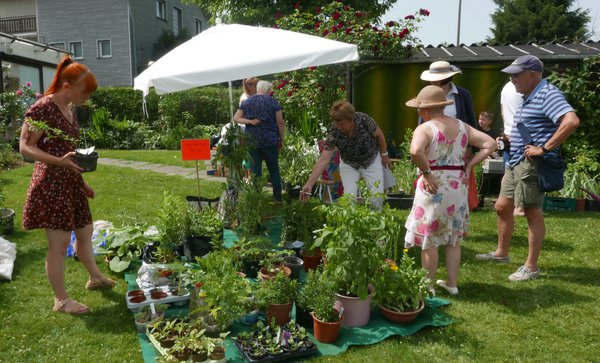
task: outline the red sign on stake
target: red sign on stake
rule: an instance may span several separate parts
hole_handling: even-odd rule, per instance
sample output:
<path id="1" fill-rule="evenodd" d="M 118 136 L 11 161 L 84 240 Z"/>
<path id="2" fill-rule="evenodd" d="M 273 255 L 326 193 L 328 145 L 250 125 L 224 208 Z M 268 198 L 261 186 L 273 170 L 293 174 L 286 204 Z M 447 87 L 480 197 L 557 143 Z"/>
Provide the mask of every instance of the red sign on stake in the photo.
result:
<path id="1" fill-rule="evenodd" d="M 211 160 L 210 149 L 210 143 L 209 139 L 181 139 L 181 144 L 182 160 Z"/>

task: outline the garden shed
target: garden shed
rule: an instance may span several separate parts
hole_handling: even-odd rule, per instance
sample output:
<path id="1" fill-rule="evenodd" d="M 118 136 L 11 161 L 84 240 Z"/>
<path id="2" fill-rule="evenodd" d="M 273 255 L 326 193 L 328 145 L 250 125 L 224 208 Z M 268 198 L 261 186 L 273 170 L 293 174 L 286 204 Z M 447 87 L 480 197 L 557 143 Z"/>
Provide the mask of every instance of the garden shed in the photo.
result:
<path id="1" fill-rule="evenodd" d="M 415 50 L 410 57 L 396 61 L 362 61 L 361 66 L 353 71 L 352 77 L 353 81 L 352 98 L 357 109 L 373 116 L 384 132 L 387 138 L 392 138 L 398 143 L 402 141 L 402 136 L 407 128 L 415 128 L 417 123 L 416 110 L 406 107 L 404 103 L 415 96 L 426 83 L 420 79 L 420 75 L 433 61 L 444 60 L 461 68 L 462 72 L 454 77 L 454 83 L 469 90 L 473 97 L 475 113 L 490 109 L 496 115 L 493 127 L 499 130 L 503 126 L 500 114 L 500 91 L 508 79 L 507 75 L 499 71 L 519 56 L 529 54 L 535 55 L 544 62 L 546 71 L 559 67 L 564 68 L 576 65 L 585 58 L 600 55 L 600 40 L 576 43 L 512 44 L 450 45 L 429 46 Z"/>

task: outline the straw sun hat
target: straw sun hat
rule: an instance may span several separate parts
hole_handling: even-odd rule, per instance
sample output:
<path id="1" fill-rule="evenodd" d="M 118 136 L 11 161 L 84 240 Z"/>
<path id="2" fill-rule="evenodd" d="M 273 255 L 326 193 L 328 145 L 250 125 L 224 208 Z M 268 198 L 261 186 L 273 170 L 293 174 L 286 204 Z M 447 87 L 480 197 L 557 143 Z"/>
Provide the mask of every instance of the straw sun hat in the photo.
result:
<path id="1" fill-rule="evenodd" d="M 421 77 L 422 80 L 431 82 L 436 81 L 440 81 L 451 77 L 454 75 L 462 72 L 459 68 L 445 61 L 436 61 L 431 64 L 428 70 L 422 72 Z"/>
<path id="2" fill-rule="evenodd" d="M 455 103 L 451 100 L 446 100 L 446 95 L 444 91 L 441 87 L 430 85 L 423 88 L 416 97 L 406 102 L 406 106 L 418 108 L 433 108 L 442 107 Z"/>

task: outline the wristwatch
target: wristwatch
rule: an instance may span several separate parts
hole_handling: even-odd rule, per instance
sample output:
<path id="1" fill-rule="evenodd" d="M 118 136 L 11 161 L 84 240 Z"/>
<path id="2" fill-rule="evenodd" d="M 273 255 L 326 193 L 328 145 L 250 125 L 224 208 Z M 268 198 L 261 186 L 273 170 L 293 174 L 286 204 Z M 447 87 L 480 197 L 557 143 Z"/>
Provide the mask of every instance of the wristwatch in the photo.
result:
<path id="1" fill-rule="evenodd" d="M 382 157 L 390 155 L 387 153 L 389 152 L 385 152 L 380 154 Z"/>

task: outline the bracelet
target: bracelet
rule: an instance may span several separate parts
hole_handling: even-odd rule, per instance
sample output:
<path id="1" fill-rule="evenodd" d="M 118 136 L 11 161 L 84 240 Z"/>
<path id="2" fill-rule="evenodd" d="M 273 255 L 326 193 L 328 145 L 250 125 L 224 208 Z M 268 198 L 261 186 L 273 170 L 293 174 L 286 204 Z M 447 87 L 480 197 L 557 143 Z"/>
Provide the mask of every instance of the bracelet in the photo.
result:
<path id="1" fill-rule="evenodd" d="M 548 153 L 550 150 L 547 149 L 543 146 L 541 146 L 541 148 L 544 153 Z"/>
<path id="2" fill-rule="evenodd" d="M 387 153 L 389 152 L 385 152 L 380 154 L 382 157 L 390 155 Z"/>
<path id="3" fill-rule="evenodd" d="M 431 169 L 428 169 L 424 171 L 421 171 L 422 176 L 423 175 L 427 175 L 431 173 Z"/>

